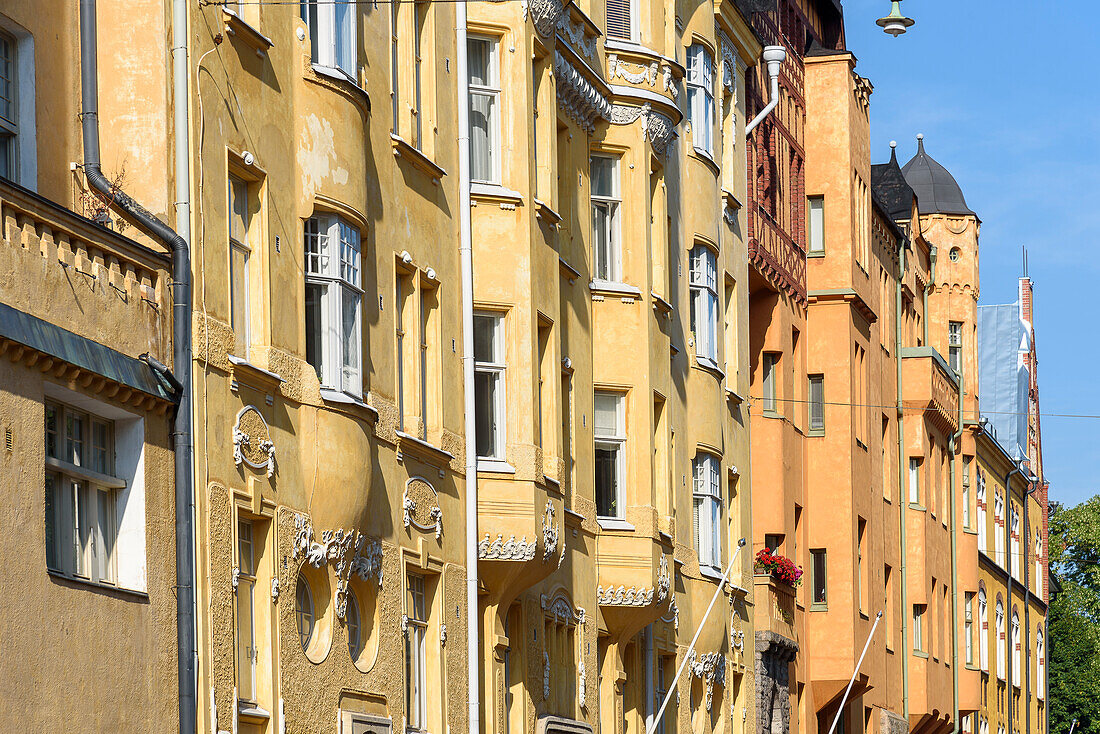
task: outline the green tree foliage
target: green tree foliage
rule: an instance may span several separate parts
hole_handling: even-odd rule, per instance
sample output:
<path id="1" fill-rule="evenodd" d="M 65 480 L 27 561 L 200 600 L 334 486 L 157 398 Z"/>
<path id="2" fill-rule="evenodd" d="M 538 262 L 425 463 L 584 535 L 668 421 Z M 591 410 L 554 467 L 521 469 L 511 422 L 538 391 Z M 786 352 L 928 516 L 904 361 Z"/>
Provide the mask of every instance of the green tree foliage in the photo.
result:
<path id="1" fill-rule="evenodd" d="M 1052 734 L 1068 734 L 1074 719 L 1079 720 L 1074 734 L 1100 734 L 1100 495 L 1070 509 L 1054 502 L 1051 506 L 1049 531 L 1050 565 L 1062 588 L 1053 591 L 1048 613 L 1049 647 L 1049 726 Z"/>

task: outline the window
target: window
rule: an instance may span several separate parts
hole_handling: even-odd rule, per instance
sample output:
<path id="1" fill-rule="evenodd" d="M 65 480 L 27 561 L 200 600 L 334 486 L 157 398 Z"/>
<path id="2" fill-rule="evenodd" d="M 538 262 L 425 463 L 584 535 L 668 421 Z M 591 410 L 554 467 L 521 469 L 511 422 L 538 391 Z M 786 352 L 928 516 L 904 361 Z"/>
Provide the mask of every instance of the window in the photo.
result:
<path id="1" fill-rule="evenodd" d="M 972 519 L 970 502 L 971 494 L 971 467 L 974 456 L 964 455 L 963 460 L 962 485 L 963 489 L 963 504 L 962 508 L 963 520 L 963 527 L 968 529 L 971 528 L 971 521 Z"/>
<path id="2" fill-rule="evenodd" d="M 925 648 L 923 632 L 923 622 L 924 616 L 927 606 L 923 604 L 913 604 L 913 626 L 912 630 L 913 648 L 914 652 L 926 652 Z"/>
<path id="3" fill-rule="evenodd" d="M 953 321 L 949 323 L 949 366 L 957 373 L 961 373 L 962 367 L 961 361 L 962 349 L 962 322 Z"/>
<path id="4" fill-rule="evenodd" d="M 427 728 L 427 721 L 426 642 L 427 622 L 425 598 L 425 580 L 423 576 L 409 574 L 407 584 L 406 614 L 407 624 L 405 647 L 406 677 L 406 722 L 408 730 L 423 731 Z"/>
<path id="5" fill-rule="evenodd" d="M 1042 630 L 1038 630 L 1036 640 L 1036 686 L 1037 696 L 1040 700 L 1045 698 L 1045 662 L 1044 639 Z"/>
<path id="6" fill-rule="evenodd" d="M 300 7 L 301 17 L 308 27 L 311 41 L 311 61 L 321 66 L 338 69 L 346 74 L 351 83 L 358 84 L 357 64 L 356 3 L 328 3 L 317 0 L 302 0 Z"/>
<path id="7" fill-rule="evenodd" d="M 989 666 L 988 643 L 988 632 L 989 628 L 988 617 L 988 607 L 986 593 L 984 589 L 979 589 L 978 596 L 978 643 L 979 663 L 982 671 L 988 672 Z"/>
<path id="8" fill-rule="evenodd" d="M 883 617 L 882 619 L 885 632 L 886 649 L 891 651 L 893 650 L 894 636 L 894 629 L 892 623 L 895 611 L 895 602 L 893 576 L 891 566 L 885 564 L 884 569 L 884 580 L 885 602 L 883 606 Z"/>
<path id="9" fill-rule="evenodd" d="M 1041 596 L 1043 591 L 1043 582 L 1044 578 L 1041 559 L 1042 549 L 1042 545 L 1040 540 L 1036 540 L 1034 547 L 1035 569 L 1034 587 L 1033 591 Z"/>
<path id="10" fill-rule="evenodd" d="M 718 315 L 718 301 L 716 257 L 714 251 L 703 245 L 696 245 L 690 253 L 691 328 L 695 335 L 695 346 L 696 356 L 700 361 L 707 360 L 712 366 L 717 367 Z"/>
<path id="11" fill-rule="evenodd" d="M 623 40 L 634 40 L 631 0 L 607 0 L 606 8 L 607 16 L 606 31 L 607 37 Z"/>
<path id="12" fill-rule="evenodd" d="M 400 86 L 399 64 L 400 38 L 399 11 L 401 3 L 393 2 L 390 4 L 391 56 L 391 75 L 392 133 L 399 134 L 400 128 Z"/>
<path id="13" fill-rule="evenodd" d="M 413 53 L 414 89 L 413 112 L 415 120 L 415 128 L 414 147 L 419 150 L 424 150 L 424 118 L 422 69 L 424 58 L 424 36 L 427 32 L 430 7 L 429 1 L 412 2 L 414 16 Z"/>
<path id="14" fill-rule="evenodd" d="M 995 556 L 996 560 L 1002 567 L 1008 569 L 1005 560 L 1004 515 L 1004 499 L 1000 492 L 995 491 L 994 502 L 994 524 L 995 546 Z"/>
<path id="15" fill-rule="evenodd" d="M 694 476 L 693 483 L 693 524 L 695 548 L 701 565 L 721 570 L 722 563 L 721 552 L 722 501 L 720 486 L 720 460 L 715 456 L 708 454 L 698 454 L 693 463 Z"/>
<path id="16" fill-rule="evenodd" d="M 407 344 L 409 335 L 405 323 L 410 320 L 411 298 L 414 288 L 413 278 L 411 274 L 399 270 L 395 276 L 394 318 L 395 322 L 395 357 L 397 384 L 396 392 L 398 405 L 398 430 L 406 431 L 405 411 L 414 401 L 406 395 L 412 388 L 412 381 L 407 378 L 410 369 L 406 362 L 412 358 Z"/>
<path id="17" fill-rule="evenodd" d="M 17 106 L 18 102 L 16 80 L 16 40 L 10 36 L 0 32 L 0 176 L 13 181 L 17 179 L 17 159 L 16 142 L 19 132 Z"/>
<path id="18" fill-rule="evenodd" d="M 1007 663 L 1006 652 L 1005 623 L 1005 612 L 1002 600 L 999 597 L 996 602 L 995 610 L 996 630 L 997 658 L 997 677 L 1002 680 L 1005 680 Z"/>
<path id="19" fill-rule="evenodd" d="M 1010 512 L 1010 533 L 1011 537 L 1010 552 L 1010 561 L 1009 566 L 1014 577 L 1019 578 L 1021 566 L 1020 533 L 1020 514 L 1014 505 Z"/>
<path id="20" fill-rule="evenodd" d="M 322 387 L 339 390 L 354 396 L 361 396 L 361 299 L 363 292 L 360 286 L 360 232 L 335 215 L 320 215 L 306 220 L 304 239 L 306 281 L 305 290 L 306 342 L 306 358 L 316 371 Z"/>
<path id="21" fill-rule="evenodd" d="M 825 408 L 823 386 L 823 375 L 809 375 L 809 430 L 811 434 L 823 435 L 825 430 L 824 412 Z"/>
<path id="22" fill-rule="evenodd" d="M 470 180 L 488 183 L 499 183 L 501 178 L 499 154 L 500 140 L 499 122 L 500 94 L 498 59 L 498 42 L 494 39 L 479 37 L 471 37 L 467 40 L 470 111 Z"/>
<path id="23" fill-rule="evenodd" d="M 655 704 L 658 708 L 662 705 L 667 694 L 667 687 L 665 667 L 665 656 L 658 656 L 656 664 L 656 681 Z M 666 712 L 662 712 L 662 716 L 656 723 L 655 734 L 665 734 L 665 719 L 667 715 L 667 706 Z"/>
<path id="24" fill-rule="evenodd" d="M 63 404 L 47 402 L 45 408 L 46 467 L 45 478 L 46 551 L 48 568 L 57 573 L 99 583 L 117 585 L 116 563 L 120 496 L 128 484 L 124 480 L 116 478 L 113 422 Z"/>
<path id="25" fill-rule="evenodd" d="M 713 59 L 706 47 L 701 44 L 693 44 L 687 50 L 687 66 L 688 116 L 691 128 L 694 149 L 713 158 L 715 150 L 714 145 L 714 125 L 715 117 L 714 94 L 714 81 L 715 67 Z"/>
<path id="26" fill-rule="evenodd" d="M 594 409 L 593 428 L 595 440 L 595 491 L 598 517 L 623 518 L 622 493 L 622 484 L 625 465 L 625 432 L 624 397 L 618 394 L 598 391 L 594 394 Z"/>
<path id="27" fill-rule="evenodd" d="M 810 196 L 808 200 L 809 215 L 808 220 L 808 241 L 810 253 L 824 253 L 825 249 L 824 216 L 824 196 Z"/>
<path id="28" fill-rule="evenodd" d="M 235 337 L 234 354 L 247 360 L 250 342 L 249 275 L 249 260 L 251 250 L 249 236 L 251 214 L 247 182 L 230 175 L 229 182 L 230 216 L 229 227 L 229 262 L 230 318 Z"/>
<path id="29" fill-rule="evenodd" d="M 763 398 L 762 407 L 763 413 L 777 414 L 777 395 L 776 376 L 778 364 L 780 357 L 779 353 L 765 352 L 762 358 L 763 380 Z"/>
<path id="30" fill-rule="evenodd" d="M 237 526 L 237 553 L 238 583 L 236 591 L 237 613 L 237 652 L 238 696 L 241 700 L 255 702 L 257 698 L 256 677 L 258 654 L 256 643 L 255 604 L 255 591 L 257 583 L 257 539 L 253 522 L 246 519 L 239 519 Z"/>
<path id="31" fill-rule="evenodd" d="M 987 538 L 986 490 L 985 485 L 985 473 L 980 468 L 977 473 L 977 486 L 976 493 L 978 548 L 981 552 L 988 553 Z"/>
<path id="32" fill-rule="evenodd" d="M 477 454 L 479 458 L 503 460 L 505 449 L 505 433 L 506 397 L 503 317 L 498 314 L 475 314 L 474 345 L 475 377 L 475 407 Z"/>
<path id="33" fill-rule="evenodd" d="M 357 597 L 353 590 L 349 588 L 347 592 L 347 605 L 345 613 L 345 619 L 347 628 L 349 653 L 352 660 L 357 660 L 363 649 L 361 616 Z"/>
<path id="34" fill-rule="evenodd" d="M 602 156 L 591 156 L 590 163 L 591 202 L 593 225 L 593 273 L 596 280 L 616 282 L 621 281 L 620 225 L 619 212 L 620 208 L 618 170 L 618 160 L 610 157 Z"/>
<path id="35" fill-rule="evenodd" d="M 974 664 L 973 649 L 974 623 L 974 592 L 966 592 L 964 595 L 964 633 L 965 661 L 968 666 Z"/>
<path id="36" fill-rule="evenodd" d="M 434 415 L 438 400 L 437 389 L 441 379 L 438 362 L 438 289 L 422 283 L 420 289 L 419 338 L 419 367 L 420 379 L 419 394 L 420 400 L 419 423 L 420 437 L 427 441 L 429 425 L 439 422 Z"/>
<path id="37" fill-rule="evenodd" d="M 1019 616 L 1017 612 L 1013 610 L 1012 619 L 1012 660 L 1013 664 L 1012 677 L 1012 681 L 1013 685 L 1019 687 L 1021 683 L 1021 629 Z"/>
<path id="38" fill-rule="evenodd" d="M 909 504 L 920 505 L 920 478 L 922 459 L 918 457 L 911 457 L 909 463 Z"/>
<path id="39" fill-rule="evenodd" d="M 295 619 L 302 649 L 307 650 L 313 635 L 315 618 L 312 594 L 307 579 L 300 575 L 297 581 L 295 595 Z"/>
<path id="40" fill-rule="evenodd" d="M 827 604 L 827 559 L 826 550 L 822 549 L 810 550 L 811 558 L 812 604 L 823 606 Z"/>
<path id="41" fill-rule="evenodd" d="M 856 576 L 857 592 L 856 596 L 859 604 L 859 609 L 862 614 L 866 614 L 868 608 L 867 599 L 869 580 L 865 575 L 868 568 L 864 563 L 866 532 L 867 521 L 862 518 L 857 518 L 857 560 Z"/>

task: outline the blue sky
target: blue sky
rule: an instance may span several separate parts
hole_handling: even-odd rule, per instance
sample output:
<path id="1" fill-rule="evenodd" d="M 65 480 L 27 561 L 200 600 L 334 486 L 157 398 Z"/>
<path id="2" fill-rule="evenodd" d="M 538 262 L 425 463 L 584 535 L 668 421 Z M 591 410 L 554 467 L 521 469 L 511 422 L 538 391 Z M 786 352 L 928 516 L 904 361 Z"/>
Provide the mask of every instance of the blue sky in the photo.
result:
<path id="1" fill-rule="evenodd" d="M 1097 142 L 1100 131 L 1100 98 L 1095 81 L 1100 75 L 1095 34 L 1095 3 L 1073 0 L 1045 3 L 1021 0 L 903 0 L 902 11 L 917 21 L 907 34 L 895 39 L 883 33 L 874 21 L 889 12 L 889 0 L 845 0 L 847 47 L 858 57 L 857 71 L 872 80 L 871 117 L 873 163 L 889 158 L 889 140 L 896 139 L 902 165 L 915 153 L 917 133 L 924 133 L 927 152 L 955 175 L 970 206 L 981 218 L 981 304 L 1015 302 L 1023 245 L 1029 252 L 1029 273 L 1035 283 L 1036 332 L 1042 413 L 1100 414 L 1100 381 L 1092 378 L 1092 366 L 1100 364 L 1096 326 L 1100 268 L 1089 249 L 1100 197 L 1100 165 Z M 1044 464 L 1054 500 L 1075 504 L 1100 491 L 1100 483 L 1094 480 L 1100 459 L 1099 420 L 1043 417 Z"/>

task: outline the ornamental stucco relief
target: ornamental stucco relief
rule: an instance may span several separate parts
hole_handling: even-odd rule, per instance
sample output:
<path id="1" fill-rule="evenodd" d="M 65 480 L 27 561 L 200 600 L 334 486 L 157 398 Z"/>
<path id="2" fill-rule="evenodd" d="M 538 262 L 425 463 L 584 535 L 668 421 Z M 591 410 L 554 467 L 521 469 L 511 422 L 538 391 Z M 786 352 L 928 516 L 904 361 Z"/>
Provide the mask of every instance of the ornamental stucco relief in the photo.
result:
<path id="1" fill-rule="evenodd" d="M 415 476 L 408 479 L 405 486 L 403 497 L 403 523 L 407 530 L 411 525 L 422 531 L 434 532 L 438 540 L 443 534 L 443 514 L 438 502 L 438 496 L 432 484 L 426 478 Z"/>
<path id="2" fill-rule="evenodd" d="M 609 119 L 612 106 L 604 94 L 585 78 L 582 73 L 559 52 L 555 51 L 554 73 L 557 84 L 557 95 L 558 103 L 562 110 L 588 132 L 593 132 L 597 119 Z"/>
<path id="3" fill-rule="evenodd" d="M 608 117 L 609 121 L 613 124 L 623 125 L 632 123 L 639 119 L 642 119 L 642 130 L 644 135 L 649 138 L 655 153 L 663 157 L 668 146 L 675 134 L 675 126 L 671 119 L 662 113 L 653 111 L 649 103 L 645 103 L 639 107 L 623 105 L 614 105 Z"/>
<path id="4" fill-rule="evenodd" d="M 262 470 L 266 469 L 266 476 L 272 477 L 276 468 L 274 444 L 271 439 L 269 428 L 259 409 L 249 404 L 239 411 L 233 428 L 234 462 L 238 467 L 243 463 L 254 469 Z"/>
<path id="5" fill-rule="evenodd" d="M 693 651 L 689 661 L 689 666 L 692 674 L 703 680 L 705 687 L 705 706 L 707 711 L 711 711 L 713 696 L 713 688 L 714 684 L 725 686 L 726 658 L 722 653 L 714 652 L 698 655 Z"/>
<path id="6" fill-rule="evenodd" d="M 382 546 L 380 541 L 372 539 L 357 531 L 348 531 L 341 529 L 324 531 L 319 542 L 315 539 L 311 519 L 298 513 L 295 517 L 295 533 L 292 556 L 295 561 L 302 560 L 317 569 L 332 563 L 337 580 L 335 595 L 335 609 L 338 619 L 344 619 L 347 602 L 347 590 L 351 576 L 358 575 L 361 580 L 368 581 L 375 576 L 380 589 L 383 581 L 382 562 Z"/>
<path id="7" fill-rule="evenodd" d="M 586 58 L 593 60 L 597 53 L 596 36 L 588 36 L 582 23 L 574 22 L 570 14 L 559 0 L 524 0 L 523 15 L 525 20 L 529 12 L 535 30 L 546 39 L 552 37 L 556 31 L 562 32 L 573 45 L 577 47 Z"/>
<path id="8" fill-rule="evenodd" d="M 503 535 L 499 533 L 495 540 L 490 540 L 490 536 L 488 532 L 478 545 L 479 560 L 524 561 L 531 561 L 535 556 L 537 543 L 533 540 L 528 542 L 525 535 L 518 541 L 513 533 L 508 540 L 503 540 Z"/>

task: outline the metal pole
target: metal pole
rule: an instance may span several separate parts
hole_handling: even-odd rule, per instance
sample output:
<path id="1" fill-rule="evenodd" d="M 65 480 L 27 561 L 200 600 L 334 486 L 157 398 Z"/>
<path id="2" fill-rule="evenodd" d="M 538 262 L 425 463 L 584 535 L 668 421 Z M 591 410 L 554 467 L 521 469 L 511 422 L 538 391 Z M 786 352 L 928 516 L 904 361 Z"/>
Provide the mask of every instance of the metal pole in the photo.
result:
<path id="1" fill-rule="evenodd" d="M 835 717 L 829 730 L 828 734 L 834 734 L 838 722 L 842 714 L 849 695 L 862 664 L 874 634 L 883 615 L 883 611 L 879 611 L 876 616 L 875 621 L 869 634 L 850 681 L 846 689 L 839 706 Z"/>
<path id="2" fill-rule="evenodd" d="M 747 541 L 743 538 L 738 541 L 738 547 L 710 602 L 688 647 L 672 681 L 668 685 L 668 689 L 660 707 L 655 715 L 647 725 L 646 734 L 653 734 L 657 724 L 661 719 L 666 708 L 672 696 L 676 691 L 676 682 L 686 665 L 708 617 L 723 588 L 726 581 L 735 564 L 742 549 Z"/>

